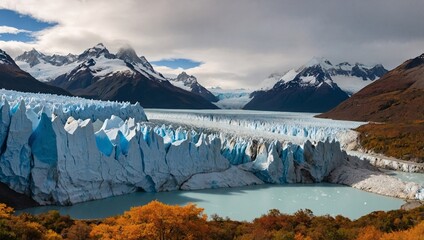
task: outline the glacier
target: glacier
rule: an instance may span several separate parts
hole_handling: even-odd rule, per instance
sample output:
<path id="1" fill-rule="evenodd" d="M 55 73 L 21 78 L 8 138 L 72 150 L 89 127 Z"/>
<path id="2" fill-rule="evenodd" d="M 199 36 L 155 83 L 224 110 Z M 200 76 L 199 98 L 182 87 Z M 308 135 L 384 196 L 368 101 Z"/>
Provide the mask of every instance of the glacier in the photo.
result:
<path id="1" fill-rule="evenodd" d="M 391 181 L 397 186 L 396 193 L 381 190 L 378 182 L 382 179 L 390 180 L 389 176 L 379 174 L 372 166 L 359 159 L 348 155 L 342 148 L 338 132 L 349 131 L 350 124 L 334 122 L 330 127 L 319 120 L 312 122 L 299 116 L 296 124 L 278 116 L 270 122 L 253 115 L 257 122 L 249 120 L 251 115 L 238 118 L 208 114 L 202 115 L 168 111 L 161 112 L 146 111 L 138 104 L 107 102 L 43 94 L 22 93 L 0 89 L 1 103 L 0 112 L 0 142 L 1 146 L 0 167 L 0 180 L 17 192 L 28 195 L 40 204 L 53 204 L 66 205 L 139 191 L 150 192 L 240 186 L 268 183 L 309 183 L 326 181 L 351 185 L 388 195 L 395 195 L 402 198 L 420 198 L 422 191 L 417 184 Z M 345 178 L 352 169 L 363 172 L 362 177 L 376 176 L 372 182 L 360 183 L 364 179 Z M 172 120 L 170 124 L 163 119 Z"/>

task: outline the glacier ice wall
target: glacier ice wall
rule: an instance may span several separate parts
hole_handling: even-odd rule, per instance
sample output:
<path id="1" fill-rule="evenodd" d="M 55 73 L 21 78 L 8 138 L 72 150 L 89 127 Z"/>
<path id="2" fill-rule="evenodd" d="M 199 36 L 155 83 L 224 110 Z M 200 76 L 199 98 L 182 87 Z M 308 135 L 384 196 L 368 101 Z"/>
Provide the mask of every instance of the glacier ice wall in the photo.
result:
<path id="1" fill-rule="evenodd" d="M 13 100 L 9 95 L 3 95 L 0 118 L 0 142 L 2 151 L 0 158 L 0 180 L 16 191 L 28 195 L 41 204 L 70 204 L 124 194 L 138 190 L 151 191 L 165 191 L 177 189 L 206 188 L 268 183 L 319 182 L 334 168 L 342 163 L 346 157 L 337 142 L 321 142 L 315 145 L 308 141 L 302 146 L 284 143 L 240 138 L 231 138 L 223 135 L 199 133 L 195 131 L 163 125 L 155 127 L 141 120 L 146 120 L 143 110 L 139 105 L 120 105 L 116 103 L 94 103 L 100 105 L 93 106 L 81 99 L 72 107 L 63 100 L 64 106 L 60 105 L 60 100 L 38 102 L 33 98 L 21 95 Z M 106 117 L 106 111 L 120 114 Z M 83 120 L 81 116 L 88 117 Z"/>
<path id="2" fill-rule="evenodd" d="M 278 141 L 249 136 L 242 137 L 218 131 L 200 131 L 181 127 L 175 128 L 169 125 L 156 125 L 148 122 L 142 106 L 125 103 L 104 102 L 50 95 L 27 94 L 1 90 L 2 98 L 0 109 L 0 181 L 6 184 L 13 190 L 30 196 L 40 204 L 71 204 L 133 192 L 138 190 L 151 191 L 166 191 L 178 189 L 193 189 L 240 186 L 267 183 L 307 183 L 324 181 L 336 169 L 347 164 L 349 158 L 338 142 L 329 140 L 312 142 L 307 140 L 299 145 L 288 141 Z"/>

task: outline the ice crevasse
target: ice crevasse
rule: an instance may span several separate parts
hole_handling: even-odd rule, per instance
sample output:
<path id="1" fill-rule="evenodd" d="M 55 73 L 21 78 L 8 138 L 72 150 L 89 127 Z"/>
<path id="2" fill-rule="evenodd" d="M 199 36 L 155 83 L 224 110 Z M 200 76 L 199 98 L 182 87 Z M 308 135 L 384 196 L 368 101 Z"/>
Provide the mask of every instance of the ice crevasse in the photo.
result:
<path id="1" fill-rule="evenodd" d="M 334 169 L 345 164 L 348 158 L 345 152 L 340 149 L 339 143 L 326 141 L 314 144 L 307 140 L 303 145 L 239 138 L 214 133 L 210 134 L 199 133 L 193 130 L 180 128 L 175 129 L 169 126 L 153 126 L 149 124 L 141 106 L 124 103 L 92 102 L 80 99 L 73 104 L 64 106 L 65 100 L 38 102 L 29 95 L 20 95 L 12 98 L 4 93 L 0 109 L 0 180 L 14 190 L 30 196 L 40 204 L 57 204 L 66 205 L 138 191 L 160 191 L 240 186 L 267 183 L 287 183 L 320 182 L 327 178 Z"/>

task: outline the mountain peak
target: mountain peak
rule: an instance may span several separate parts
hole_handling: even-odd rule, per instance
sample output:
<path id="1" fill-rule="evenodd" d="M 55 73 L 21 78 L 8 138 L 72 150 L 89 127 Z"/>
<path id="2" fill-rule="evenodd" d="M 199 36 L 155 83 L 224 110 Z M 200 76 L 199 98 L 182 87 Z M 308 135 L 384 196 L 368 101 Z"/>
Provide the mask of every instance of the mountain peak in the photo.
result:
<path id="1" fill-rule="evenodd" d="M 78 61 L 85 61 L 89 59 L 90 58 L 95 58 L 99 57 L 103 55 L 106 58 L 113 58 L 114 55 L 109 53 L 108 49 L 101 43 L 99 43 L 96 45 L 86 50 L 81 54 L 78 57 Z"/>
<path id="2" fill-rule="evenodd" d="M 124 46 L 119 49 L 116 55 L 116 57 L 124 61 L 133 65 L 135 65 L 153 73 L 157 73 L 153 68 L 152 66 L 144 56 L 138 57 L 137 53 L 136 52 L 131 46 L 127 45 L 128 46 Z M 161 76 L 160 73 L 159 76 Z"/>
<path id="3" fill-rule="evenodd" d="M 106 48 L 104 44 L 102 43 L 98 43 L 98 44 L 94 46 L 94 48 L 103 49 L 105 49 Z"/>
<path id="4" fill-rule="evenodd" d="M 344 62 L 337 64 L 336 67 L 349 66 L 353 66 L 348 62 Z"/>
<path id="5" fill-rule="evenodd" d="M 45 56 L 45 55 L 41 53 L 34 48 L 33 49 L 29 51 L 25 51 L 22 55 L 16 57 L 16 61 L 22 61 L 26 62 L 32 67 L 40 63 L 41 61 Z"/>
<path id="6" fill-rule="evenodd" d="M 314 57 L 304 65 L 305 69 L 307 67 L 311 67 L 319 65 L 320 66 L 326 69 L 334 67 L 331 62 L 327 59 L 322 57 Z"/>
<path id="7" fill-rule="evenodd" d="M 33 47 L 30 51 L 26 51 L 23 53 L 33 54 L 37 54 L 41 55 L 41 53 L 34 48 Z"/>
<path id="8" fill-rule="evenodd" d="M 197 81 L 196 77 L 192 75 L 188 75 L 184 70 L 183 72 L 179 74 L 175 80 L 177 81 L 184 82 L 186 84 L 192 84 L 197 83 Z"/>
<path id="9" fill-rule="evenodd" d="M 0 64 L 14 64 L 14 62 L 12 58 L 4 51 L 1 48 L 0 51 Z"/>
<path id="10" fill-rule="evenodd" d="M 118 58 L 123 60 L 129 63 L 142 63 L 141 59 L 138 57 L 135 51 L 132 47 L 128 46 L 124 46 L 126 47 L 121 47 L 118 51 L 116 55 Z"/>
<path id="11" fill-rule="evenodd" d="M 175 79 L 169 79 L 170 83 L 175 86 L 179 88 L 196 94 L 211 102 L 217 102 L 219 99 L 207 89 L 197 82 L 197 78 L 195 76 L 187 74 L 184 70 Z"/>
<path id="12" fill-rule="evenodd" d="M 23 55 L 34 56 L 41 56 L 45 55 L 43 54 L 34 48 L 33 48 L 29 51 L 25 51 L 21 56 Z"/>
<path id="13" fill-rule="evenodd" d="M 418 66 L 424 64 L 424 53 L 419 56 L 411 60 L 409 60 L 409 62 L 405 67 L 406 69 L 410 69 Z"/>
<path id="14" fill-rule="evenodd" d="M 177 76 L 180 77 L 191 77 L 184 71 L 182 72 Z"/>
<path id="15" fill-rule="evenodd" d="M 93 52 L 95 51 L 99 52 L 105 50 L 107 51 L 107 49 L 103 43 L 99 43 L 94 46 L 86 50 L 86 51 L 88 50 Z"/>

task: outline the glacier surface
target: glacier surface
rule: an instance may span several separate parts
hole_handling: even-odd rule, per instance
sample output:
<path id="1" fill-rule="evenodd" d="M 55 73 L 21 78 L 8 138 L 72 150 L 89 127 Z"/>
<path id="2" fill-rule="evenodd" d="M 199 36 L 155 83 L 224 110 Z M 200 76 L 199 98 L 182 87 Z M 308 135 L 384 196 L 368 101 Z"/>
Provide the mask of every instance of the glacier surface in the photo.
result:
<path id="1" fill-rule="evenodd" d="M 253 115 L 258 121 L 252 121 L 250 116 L 233 117 L 214 115 L 198 115 L 167 112 L 159 117 L 159 112 L 148 112 L 148 116 L 154 120 L 148 122 L 143 108 L 137 104 L 106 102 L 50 95 L 22 93 L 12 91 L 0 90 L 0 142 L 1 146 L 0 167 L 0 180 L 14 190 L 30 196 L 40 204 L 57 204 L 66 205 L 138 191 L 162 191 L 241 186 L 266 183 L 300 183 L 321 182 L 331 177 L 335 183 L 355 184 L 343 178 L 347 166 L 351 166 L 356 160 L 349 157 L 342 149 L 338 140 L 337 131 L 348 130 L 346 124 L 334 123 L 333 129 L 340 125 L 340 129 L 333 130 L 319 120 L 312 122 L 306 118 L 298 117 L 297 123 L 290 123 L 277 114 L 271 122 Z M 396 196 L 413 199 L 420 187 L 412 184 L 398 187 L 405 190 L 405 194 Z M 171 125 L 158 118 L 173 120 Z M 358 187 L 375 187 L 370 185 L 359 184 Z M 192 122 L 192 126 L 178 123 Z M 388 195 L 393 193 L 381 192 Z M 326 133 L 330 138 L 324 137 Z"/>

